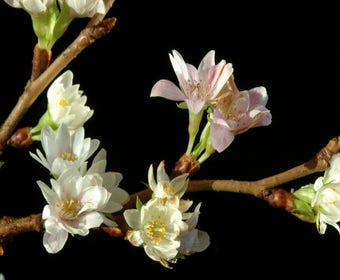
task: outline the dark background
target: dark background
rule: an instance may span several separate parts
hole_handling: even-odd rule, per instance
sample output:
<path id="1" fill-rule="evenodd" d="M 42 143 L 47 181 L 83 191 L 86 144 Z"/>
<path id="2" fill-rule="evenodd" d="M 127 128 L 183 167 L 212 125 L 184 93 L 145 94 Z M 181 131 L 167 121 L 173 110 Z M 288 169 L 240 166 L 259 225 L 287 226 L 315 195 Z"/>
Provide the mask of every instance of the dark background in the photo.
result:
<path id="1" fill-rule="evenodd" d="M 261 85 L 267 88 L 269 99 L 267 106 L 272 111 L 273 121 L 271 126 L 253 129 L 239 136 L 223 154 L 216 154 L 204 164 L 195 179 L 222 179 L 255 180 L 275 174 L 307 161 L 333 137 L 340 134 L 339 24 L 338 9 L 325 2 L 298 6 L 292 1 L 281 1 L 269 4 L 240 1 L 167 1 L 129 1 L 117 0 L 108 15 L 117 18 L 116 26 L 109 35 L 97 41 L 86 49 L 67 67 L 74 72 L 74 83 L 78 83 L 88 98 L 88 105 L 95 110 L 95 115 L 85 124 L 86 136 L 99 139 L 108 153 L 108 170 L 123 172 L 124 178 L 120 186 L 130 193 L 143 189 L 141 182 L 147 180 L 147 171 L 150 164 L 158 165 L 164 159 L 169 170 L 185 149 L 187 138 L 187 112 L 176 108 L 175 102 L 149 96 L 153 84 L 163 77 L 177 83 L 168 55 L 175 48 L 187 61 L 196 66 L 210 49 L 216 50 L 216 63 L 223 59 L 233 63 L 235 79 L 240 91 Z M 339 234 L 333 227 L 328 227 L 324 235 L 318 235 L 315 224 L 305 223 L 281 209 L 273 208 L 264 201 L 241 193 L 188 193 L 195 203 L 202 202 L 198 228 L 208 232 L 212 243 L 206 251 L 178 261 L 173 270 L 167 270 L 147 257 L 142 248 L 134 248 L 126 241 L 109 237 L 104 232 L 92 232 L 87 237 L 70 236 L 63 250 L 55 255 L 48 254 L 42 244 L 42 233 L 26 233 L 15 237 L 5 249 L 5 254 L 0 259 L 0 272 L 5 273 L 6 279 L 94 279 L 136 277 L 218 276 L 227 279 L 242 279 L 246 276 L 268 278 L 314 275 L 319 272 L 331 275 L 337 274 Z M 0 1 L 1 44 L 0 49 L 1 73 L 0 120 L 4 120 L 19 97 L 30 75 L 32 55 L 35 40 L 29 16 L 22 9 L 15 9 Z M 28 150 L 34 151 L 41 146 L 37 143 L 27 149 L 8 148 L 2 158 L 6 162 L 0 171 L 0 215 L 19 217 L 41 212 L 45 201 L 35 181 L 39 180 L 50 181 L 46 170 L 29 156 Z M 19 126 L 33 126 L 46 108 L 46 95 L 42 94 L 22 120 Z M 89 19 L 81 19 L 73 22 L 66 34 L 54 47 L 54 58 L 69 43 Z M 288 189 L 314 182 L 319 173 L 282 186 Z"/>

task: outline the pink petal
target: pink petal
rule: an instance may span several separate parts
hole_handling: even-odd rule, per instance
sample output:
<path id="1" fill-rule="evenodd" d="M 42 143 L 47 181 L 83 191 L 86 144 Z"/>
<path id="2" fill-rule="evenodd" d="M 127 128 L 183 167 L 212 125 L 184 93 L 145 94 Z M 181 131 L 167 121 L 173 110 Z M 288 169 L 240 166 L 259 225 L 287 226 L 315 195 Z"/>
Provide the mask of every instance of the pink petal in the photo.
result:
<path id="1" fill-rule="evenodd" d="M 187 66 L 183 58 L 180 53 L 175 50 L 173 50 L 173 55 L 169 54 L 170 60 L 175 73 L 180 84 L 181 85 L 185 83 L 189 79 L 189 75 L 188 71 Z"/>
<path id="2" fill-rule="evenodd" d="M 189 83 L 194 84 L 200 81 L 200 77 L 199 77 L 197 69 L 192 65 L 188 63 L 187 64 L 187 69 L 189 77 L 190 78 L 186 81 L 182 81 L 181 85 L 184 85 Z"/>
<path id="3" fill-rule="evenodd" d="M 214 110 L 214 114 L 211 126 L 210 134 L 212 145 L 216 151 L 220 153 L 226 149 L 233 141 L 235 137 L 233 133 L 231 132 L 229 127 L 222 115 L 218 110 Z"/>
<path id="4" fill-rule="evenodd" d="M 216 51 L 212 50 L 208 52 L 202 60 L 198 68 L 198 71 L 199 79 L 206 81 L 208 81 L 209 77 L 210 69 L 215 66 L 215 52 Z"/>
<path id="5" fill-rule="evenodd" d="M 232 74 L 233 72 L 233 68 L 231 63 L 227 63 L 223 60 L 218 64 L 212 68 L 211 75 L 212 76 L 207 79 L 211 85 L 211 98 L 215 98 L 219 93 L 222 89 Z"/>
<path id="6" fill-rule="evenodd" d="M 184 96 L 181 90 L 172 82 L 168 80 L 160 80 L 152 87 L 150 96 L 153 97 L 162 97 L 170 100 L 177 101 L 184 101 Z"/>
<path id="7" fill-rule="evenodd" d="M 268 97 L 267 92 L 265 87 L 259 86 L 261 87 L 256 87 L 248 91 L 250 102 L 250 108 L 252 108 L 257 105 L 261 105 L 265 106 L 268 100 Z"/>

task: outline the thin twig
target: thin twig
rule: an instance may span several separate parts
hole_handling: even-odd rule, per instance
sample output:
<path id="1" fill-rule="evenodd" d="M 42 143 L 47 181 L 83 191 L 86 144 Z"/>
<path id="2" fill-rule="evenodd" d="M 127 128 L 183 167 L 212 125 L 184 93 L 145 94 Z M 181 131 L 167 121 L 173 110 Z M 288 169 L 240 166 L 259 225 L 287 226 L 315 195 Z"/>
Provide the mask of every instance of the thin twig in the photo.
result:
<path id="1" fill-rule="evenodd" d="M 75 58 L 87 47 L 92 44 L 101 37 L 108 34 L 114 26 L 116 21 L 116 18 L 103 19 L 106 14 L 96 14 L 89 22 L 85 29 L 82 30 L 78 36 L 51 64 L 40 76 L 33 80 L 28 80 L 23 92 L 16 104 L 0 128 L 0 156 L 3 152 L 7 145 L 7 142 L 23 117 L 39 96 L 56 76 Z M 106 0 L 107 13 L 115 0 Z"/>

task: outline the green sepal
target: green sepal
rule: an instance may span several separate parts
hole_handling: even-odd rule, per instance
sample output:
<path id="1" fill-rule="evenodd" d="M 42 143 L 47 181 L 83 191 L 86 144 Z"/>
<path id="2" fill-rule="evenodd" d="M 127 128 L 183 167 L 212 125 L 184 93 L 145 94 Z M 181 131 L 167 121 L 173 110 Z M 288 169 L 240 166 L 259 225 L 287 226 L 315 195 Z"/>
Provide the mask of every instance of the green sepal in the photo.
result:
<path id="1" fill-rule="evenodd" d="M 299 218 L 304 221 L 311 222 L 315 222 L 315 212 L 312 207 L 311 204 L 316 193 L 314 189 L 312 184 L 311 184 L 296 190 L 293 194 L 293 200 L 294 214 Z"/>
<path id="2" fill-rule="evenodd" d="M 51 50 L 53 43 L 54 31 L 55 26 L 59 12 L 57 5 L 55 0 L 55 2 L 45 13 L 41 13 L 36 15 L 31 15 L 31 16 L 33 27 L 34 32 L 38 39 L 38 44 L 40 48 L 48 50 Z"/>
<path id="3" fill-rule="evenodd" d="M 136 200 L 136 208 L 139 212 L 140 211 L 143 205 L 143 203 L 137 195 Z"/>
<path id="4" fill-rule="evenodd" d="M 48 125 L 54 130 L 58 129 L 58 125 L 52 121 L 49 111 L 48 109 L 41 117 L 39 120 L 37 125 L 31 129 L 32 140 L 35 141 L 41 141 L 41 137 L 40 135 L 43 127 Z"/>

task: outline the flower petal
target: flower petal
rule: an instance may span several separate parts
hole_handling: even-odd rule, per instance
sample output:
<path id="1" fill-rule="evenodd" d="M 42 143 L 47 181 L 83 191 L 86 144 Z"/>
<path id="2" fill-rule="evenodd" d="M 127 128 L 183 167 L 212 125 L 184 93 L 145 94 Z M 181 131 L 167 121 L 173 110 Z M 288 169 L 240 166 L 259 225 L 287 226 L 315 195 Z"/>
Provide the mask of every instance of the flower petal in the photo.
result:
<path id="1" fill-rule="evenodd" d="M 153 97 L 162 97 L 170 100 L 177 101 L 184 101 L 184 96 L 181 90 L 172 82 L 171 81 L 162 79 L 157 82 L 156 83 L 152 88 L 150 96 Z"/>
<path id="2" fill-rule="evenodd" d="M 233 133 L 231 132 L 229 127 L 222 115 L 218 110 L 214 110 L 214 115 L 213 120 L 211 124 L 211 130 L 210 132 L 212 145 L 216 151 L 220 153 L 226 149 L 233 141 L 235 137 Z"/>

